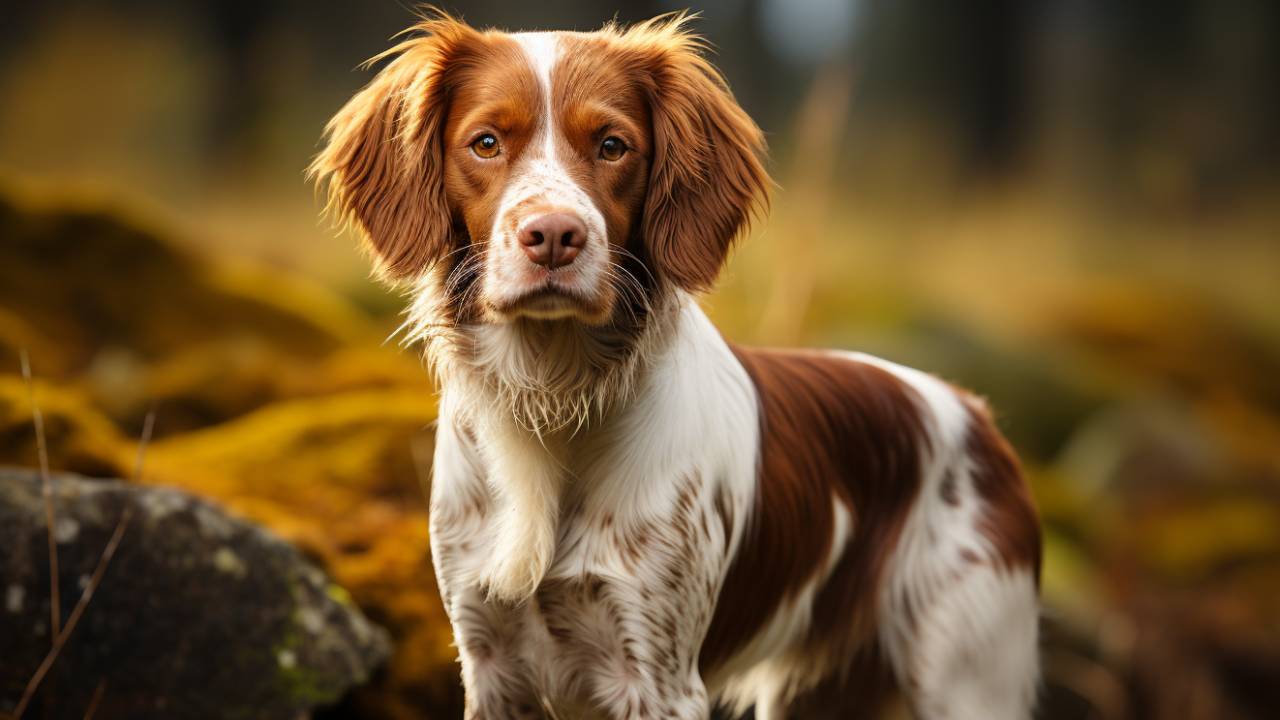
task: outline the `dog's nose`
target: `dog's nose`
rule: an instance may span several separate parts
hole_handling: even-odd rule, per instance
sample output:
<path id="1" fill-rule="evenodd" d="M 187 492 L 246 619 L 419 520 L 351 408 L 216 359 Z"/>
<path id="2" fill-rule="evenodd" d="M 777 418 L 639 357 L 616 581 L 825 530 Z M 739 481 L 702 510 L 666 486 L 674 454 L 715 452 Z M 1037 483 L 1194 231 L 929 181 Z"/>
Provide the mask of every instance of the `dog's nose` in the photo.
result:
<path id="1" fill-rule="evenodd" d="M 519 234 L 519 241 L 527 257 L 535 263 L 553 269 L 571 264 L 585 244 L 587 234 L 584 224 L 576 215 L 562 212 L 544 214 L 526 223 Z"/>

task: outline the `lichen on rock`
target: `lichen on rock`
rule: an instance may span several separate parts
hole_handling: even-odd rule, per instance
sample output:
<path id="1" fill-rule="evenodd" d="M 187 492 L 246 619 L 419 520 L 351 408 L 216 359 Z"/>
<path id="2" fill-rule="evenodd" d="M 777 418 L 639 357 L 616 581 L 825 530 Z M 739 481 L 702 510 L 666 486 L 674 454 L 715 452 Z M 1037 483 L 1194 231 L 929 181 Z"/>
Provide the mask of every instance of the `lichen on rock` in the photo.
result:
<path id="1" fill-rule="evenodd" d="M 129 518 L 121 544 L 84 614 L 45 681 L 32 717 L 81 717 L 99 683 L 105 687 L 98 717 L 159 718 L 293 718 L 339 699 L 348 689 L 365 681 L 390 655 L 389 636 L 350 604 L 334 601 L 333 583 L 289 544 L 253 523 L 228 515 L 208 502 L 179 491 L 57 474 L 51 480 L 58 519 L 77 523 L 76 538 L 59 546 L 62 617 L 67 618 L 81 591 L 80 579 L 91 574 L 109 537 L 127 512 Z M 48 566 L 43 555 L 47 533 L 39 474 L 27 470 L 0 469 L 0 577 L 5 578 L 4 605 L 0 613 L 0 645 L 5 652 L 0 668 L 0 707 L 12 708 L 48 649 L 49 590 Z"/>

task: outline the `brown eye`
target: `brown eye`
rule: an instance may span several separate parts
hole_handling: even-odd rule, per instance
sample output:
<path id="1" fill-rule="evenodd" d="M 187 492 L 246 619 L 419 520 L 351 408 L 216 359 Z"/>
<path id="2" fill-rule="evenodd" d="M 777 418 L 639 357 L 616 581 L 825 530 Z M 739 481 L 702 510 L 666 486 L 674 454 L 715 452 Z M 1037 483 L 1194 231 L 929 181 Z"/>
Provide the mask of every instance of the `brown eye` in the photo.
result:
<path id="1" fill-rule="evenodd" d="M 492 134 L 486 133 L 477 138 L 471 145 L 471 148 L 476 155 L 485 159 L 490 159 L 499 155 L 500 147 L 497 138 Z"/>
<path id="2" fill-rule="evenodd" d="M 610 136 L 603 141 L 600 148 L 600 157 L 609 161 L 615 161 L 621 158 L 625 153 L 627 149 L 622 140 L 616 137 Z"/>

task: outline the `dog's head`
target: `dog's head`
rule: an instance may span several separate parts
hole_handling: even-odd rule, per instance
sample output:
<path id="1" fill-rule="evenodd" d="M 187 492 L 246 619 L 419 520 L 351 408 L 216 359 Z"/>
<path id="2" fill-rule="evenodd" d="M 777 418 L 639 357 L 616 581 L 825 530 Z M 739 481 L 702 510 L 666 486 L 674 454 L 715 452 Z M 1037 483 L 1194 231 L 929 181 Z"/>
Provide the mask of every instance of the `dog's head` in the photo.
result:
<path id="1" fill-rule="evenodd" d="M 571 318 L 593 326 L 611 321 L 631 291 L 650 293 L 676 288 L 697 292 L 711 287 L 734 241 L 765 194 L 768 178 L 761 164 L 762 133 L 733 99 L 718 71 L 703 57 L 701 41 L 685 29 L 686 16 L 666 16 L 626 29 L 611 26 L 593 33 L 510 33 L 478 30 L 439 14 L 414 27 L 414 36 L 384 54 L 391 62 L 333 118 L 327 128 L 327 145 L 312 166 L 312 173 L 328 186 L 332 206 L 360 230 L 385 277 L 411 280 L 436 272 L 442 281 L 434 285 L 457 319 L 486 323 Z"/>

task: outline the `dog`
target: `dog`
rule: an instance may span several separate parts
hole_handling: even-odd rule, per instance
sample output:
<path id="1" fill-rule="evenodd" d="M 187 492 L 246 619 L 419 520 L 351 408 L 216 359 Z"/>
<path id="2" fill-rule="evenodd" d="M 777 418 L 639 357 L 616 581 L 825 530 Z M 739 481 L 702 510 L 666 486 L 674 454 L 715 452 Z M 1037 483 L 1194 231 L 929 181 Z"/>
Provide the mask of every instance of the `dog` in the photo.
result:
<path id="1" fill-rule="evenodd" d="M 873 716 L 879 708 L 903 706 L 920 718 L 1027 718 L 1038 686 L 1039 522 L 1016 459 L 981 399 L 924 373 L 858 353 L 756 349 L 729 344 L 704 315 L 695 298 L 712 287 L 733 244 L 768 201 L 763 134 L 737 103 L 683 13 L 592 32 L 511 33 L 476 29 L 445 14 L 429 14 L 401 42 L 376 59 L 387 64 L 327 125 L 325 144 L 310 169 L 338 216 L 356 226 L 383 277 L 410 288 L 405 337 L 423 344 L 441 391 L 430 497 L 431 555 L 460 658 L 467 718 L 708 718 L 717 708 L 762 719 Z"/>

